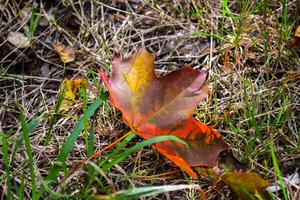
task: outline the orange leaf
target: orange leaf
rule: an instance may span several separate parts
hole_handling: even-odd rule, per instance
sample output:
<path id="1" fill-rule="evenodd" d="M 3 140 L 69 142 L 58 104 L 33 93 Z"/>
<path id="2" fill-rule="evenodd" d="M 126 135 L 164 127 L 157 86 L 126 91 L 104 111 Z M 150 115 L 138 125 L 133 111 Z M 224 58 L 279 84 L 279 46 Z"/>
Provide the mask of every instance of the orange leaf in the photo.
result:
<path id="1" fill-rule="evenodd" d="M 167 141 L 158 143 L 153 146 L 177 165 L 185 170 L 191 176 L 195 178 L 197 174 L 189 167 L 194 166 L 215 166 L 219 153 L 229 147 L 218 132 L 202 123 L 197 121 L 192 118 L 193 113 L 199 102 L 207 96 L 209 90 L 205 82 L 208 71 L 197 71 L 190 67 L 186 67 L 172 72 L 163 78 L 156 78 L 154 71 L 154 56 L 142 48 L 136 53 L 126 59 L 122 60 L 117 59 L 113 61 L 113 72 L 110 80 L 101 72 L 99 72 L 110 94 L 110 103 L 122 112 L 124 122 L 135 132 L 141 137 L 145 139 L 149 139 L 161 135 L 173 135 L 183 139 L 189 144 L 188 148 L 179 142 Z"/>

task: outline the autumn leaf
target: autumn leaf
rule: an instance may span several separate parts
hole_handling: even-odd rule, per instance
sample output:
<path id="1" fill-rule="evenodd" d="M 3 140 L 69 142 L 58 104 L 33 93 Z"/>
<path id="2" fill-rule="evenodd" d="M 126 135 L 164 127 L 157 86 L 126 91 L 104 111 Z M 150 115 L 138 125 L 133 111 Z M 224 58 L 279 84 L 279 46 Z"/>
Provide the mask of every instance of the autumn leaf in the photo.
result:
<path id="1" fill-rule="evenodd" d="M 16 47 L 21 48 L 26 48 L 30 46 L 30 41 L 23 33 L 19 32 L 10 32 L 7 37 L 7 40 Z"/>
<path id="2" fill-rule="evenodd" d="M 290 40 L 290 45 L 295 48 L 299 48 L 300 46 L 300 25 L 298 26 L 297 27 L 295 31 L 294 37 Z"/>
<path id="3" fill-rule="evenodd" d="M 229 172 L 220 177 L 238 196 L 246 200 L 249 199 L 270 199 L 270 197 L 268 193 L 265 189 L 269 186 L 269 182 L 263 179 L 258 175 L 256 173 L 248 172 L 243 173 L 235 172 Z"/>
<path id="4" fill-rule="evenodd" d="M 73 47 L 62 45 L 64 44 L 53 44 L 53 47 L 55 51 L 59 54 L 60 58 L 63 63 L 69 63 L 74 61 L 75 59 L 75 49 Z"/>
<path id="5" fill-rule="evenodd" d="M 193 119 L 192 115 L 200 101 L 204 99 L 207 95 L 209 90 L 205 82 L 207 74 L 207 70 L 197 71 L 190 67 L 186 67 L 172 72 L 166 76 L 161 78 L 156 78 L 154 70 L 154 56 L 142 48 L 136 53 L 126 59 L 122 60 L 117 59 L 113 61 L 113 72 L 110 80 L 101 72 L 99 72 L 110 94 L 110 103 L 121 111 L 124 121 L 136 134 L 145 139 L 149 139 L 161 135 L 173 135 L 183 139 L 188 143 L 189 147 L 177 142 L 169 141 L 158 143 L 153 146 L 173 162 L 184 170 L 191 176 L 195 178 L 197 177 L 196 173 L 191 169 L 191 166 L 215 166 L 219 153 L 229 147 L 217 131 L 206 125 Z"/>
<path id="6" fill-rule="evenodd" d="M 300 26 L 296 26 L 298 27 L 296 28 L 294 36 L 296 37 L 300 37 Z"/>
<path id="7" fill-rule="evenodd" d="M 60 91 L 64 93 L 64 94 L 60 108 L 60 112 L 65 113 L 69 111 L 70 110 L 70 106 L 74 105 L 77 94 L 80 88 L 86 86 L 87 84 L 86 80 L 82 78 L 67 79 L 67 78 L 61 83 L 60 87 Z"/>

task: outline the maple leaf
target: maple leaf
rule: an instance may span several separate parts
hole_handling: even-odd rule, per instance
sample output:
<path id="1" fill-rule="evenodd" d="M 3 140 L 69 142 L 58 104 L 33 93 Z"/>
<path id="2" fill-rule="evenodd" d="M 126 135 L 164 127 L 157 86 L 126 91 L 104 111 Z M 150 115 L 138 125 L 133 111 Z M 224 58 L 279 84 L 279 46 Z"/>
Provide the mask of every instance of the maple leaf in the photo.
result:
<path id="1" fill-rule="evenodd" d="M 145 139 L 149 139 L 161 135 L 174 135 L 186 141 L 189 146 L 189 148 L 178 142 L 169 141 L 158 143 L 153 146 L 173 162 L 184 170 L 191 176 L 195 178 L 197 177 L 196 173 L 191 169 L 191 166 L 215 166 L 219 153 L 229 147 L 217 131 L 206 125 L 193 119 L 192 115 L 199 102 L 207 96 L 208 92 L 208 87 L 205 83 L 207 72 L 206 70 L 198 71 L 190 67 L 186 67 L 172 72 L 160 79 L 155 76 L 154 56 L 142 48 L 136 53 L 124 60 L 117 59 L 112 62 L 113 72 L 110 80 L 101 72 L 99 72 L 110 94 L 109 100 L 111 104 L 117 108 L 122 112 L 123 120 L 136 134 Z"/>

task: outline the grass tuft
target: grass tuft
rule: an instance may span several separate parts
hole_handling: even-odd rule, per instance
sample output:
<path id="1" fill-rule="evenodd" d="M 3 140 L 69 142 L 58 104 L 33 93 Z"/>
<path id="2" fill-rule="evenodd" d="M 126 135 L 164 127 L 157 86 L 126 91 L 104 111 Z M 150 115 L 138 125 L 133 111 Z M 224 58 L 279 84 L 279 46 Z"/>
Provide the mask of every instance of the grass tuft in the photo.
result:
<path id="1" fill-rule="evenodd" d="M 3 155 L 2 162 L 4 166 L 6 175 L 6 194 L 9 200 L 13 198 L 11 190 L 11 178 L 10 171 L 9 154 L 9 147 L 6 134 L 3 132 L 1 132 L 2 146 L 2 151 Z"/>

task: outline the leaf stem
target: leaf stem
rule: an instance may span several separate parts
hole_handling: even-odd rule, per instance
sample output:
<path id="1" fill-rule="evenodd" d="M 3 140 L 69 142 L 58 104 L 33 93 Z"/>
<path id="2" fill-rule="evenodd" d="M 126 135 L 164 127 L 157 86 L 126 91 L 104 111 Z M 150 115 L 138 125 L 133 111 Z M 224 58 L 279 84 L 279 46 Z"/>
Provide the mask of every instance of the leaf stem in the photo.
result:
<path id="1" fill-rule="evenodd" d="M 102 149 L 101 149 L 96 152 L 91 156 L 84 161 L 85 162 L 90 161 L 91 159 L 99 157 L 101 154 L 102 153 L 111 147 L 115 145 L 121 141 L 130 134 L 133 132 L 131 131 L 128 132 L 118 139 L 116 140 L 112 143 Z"/>

